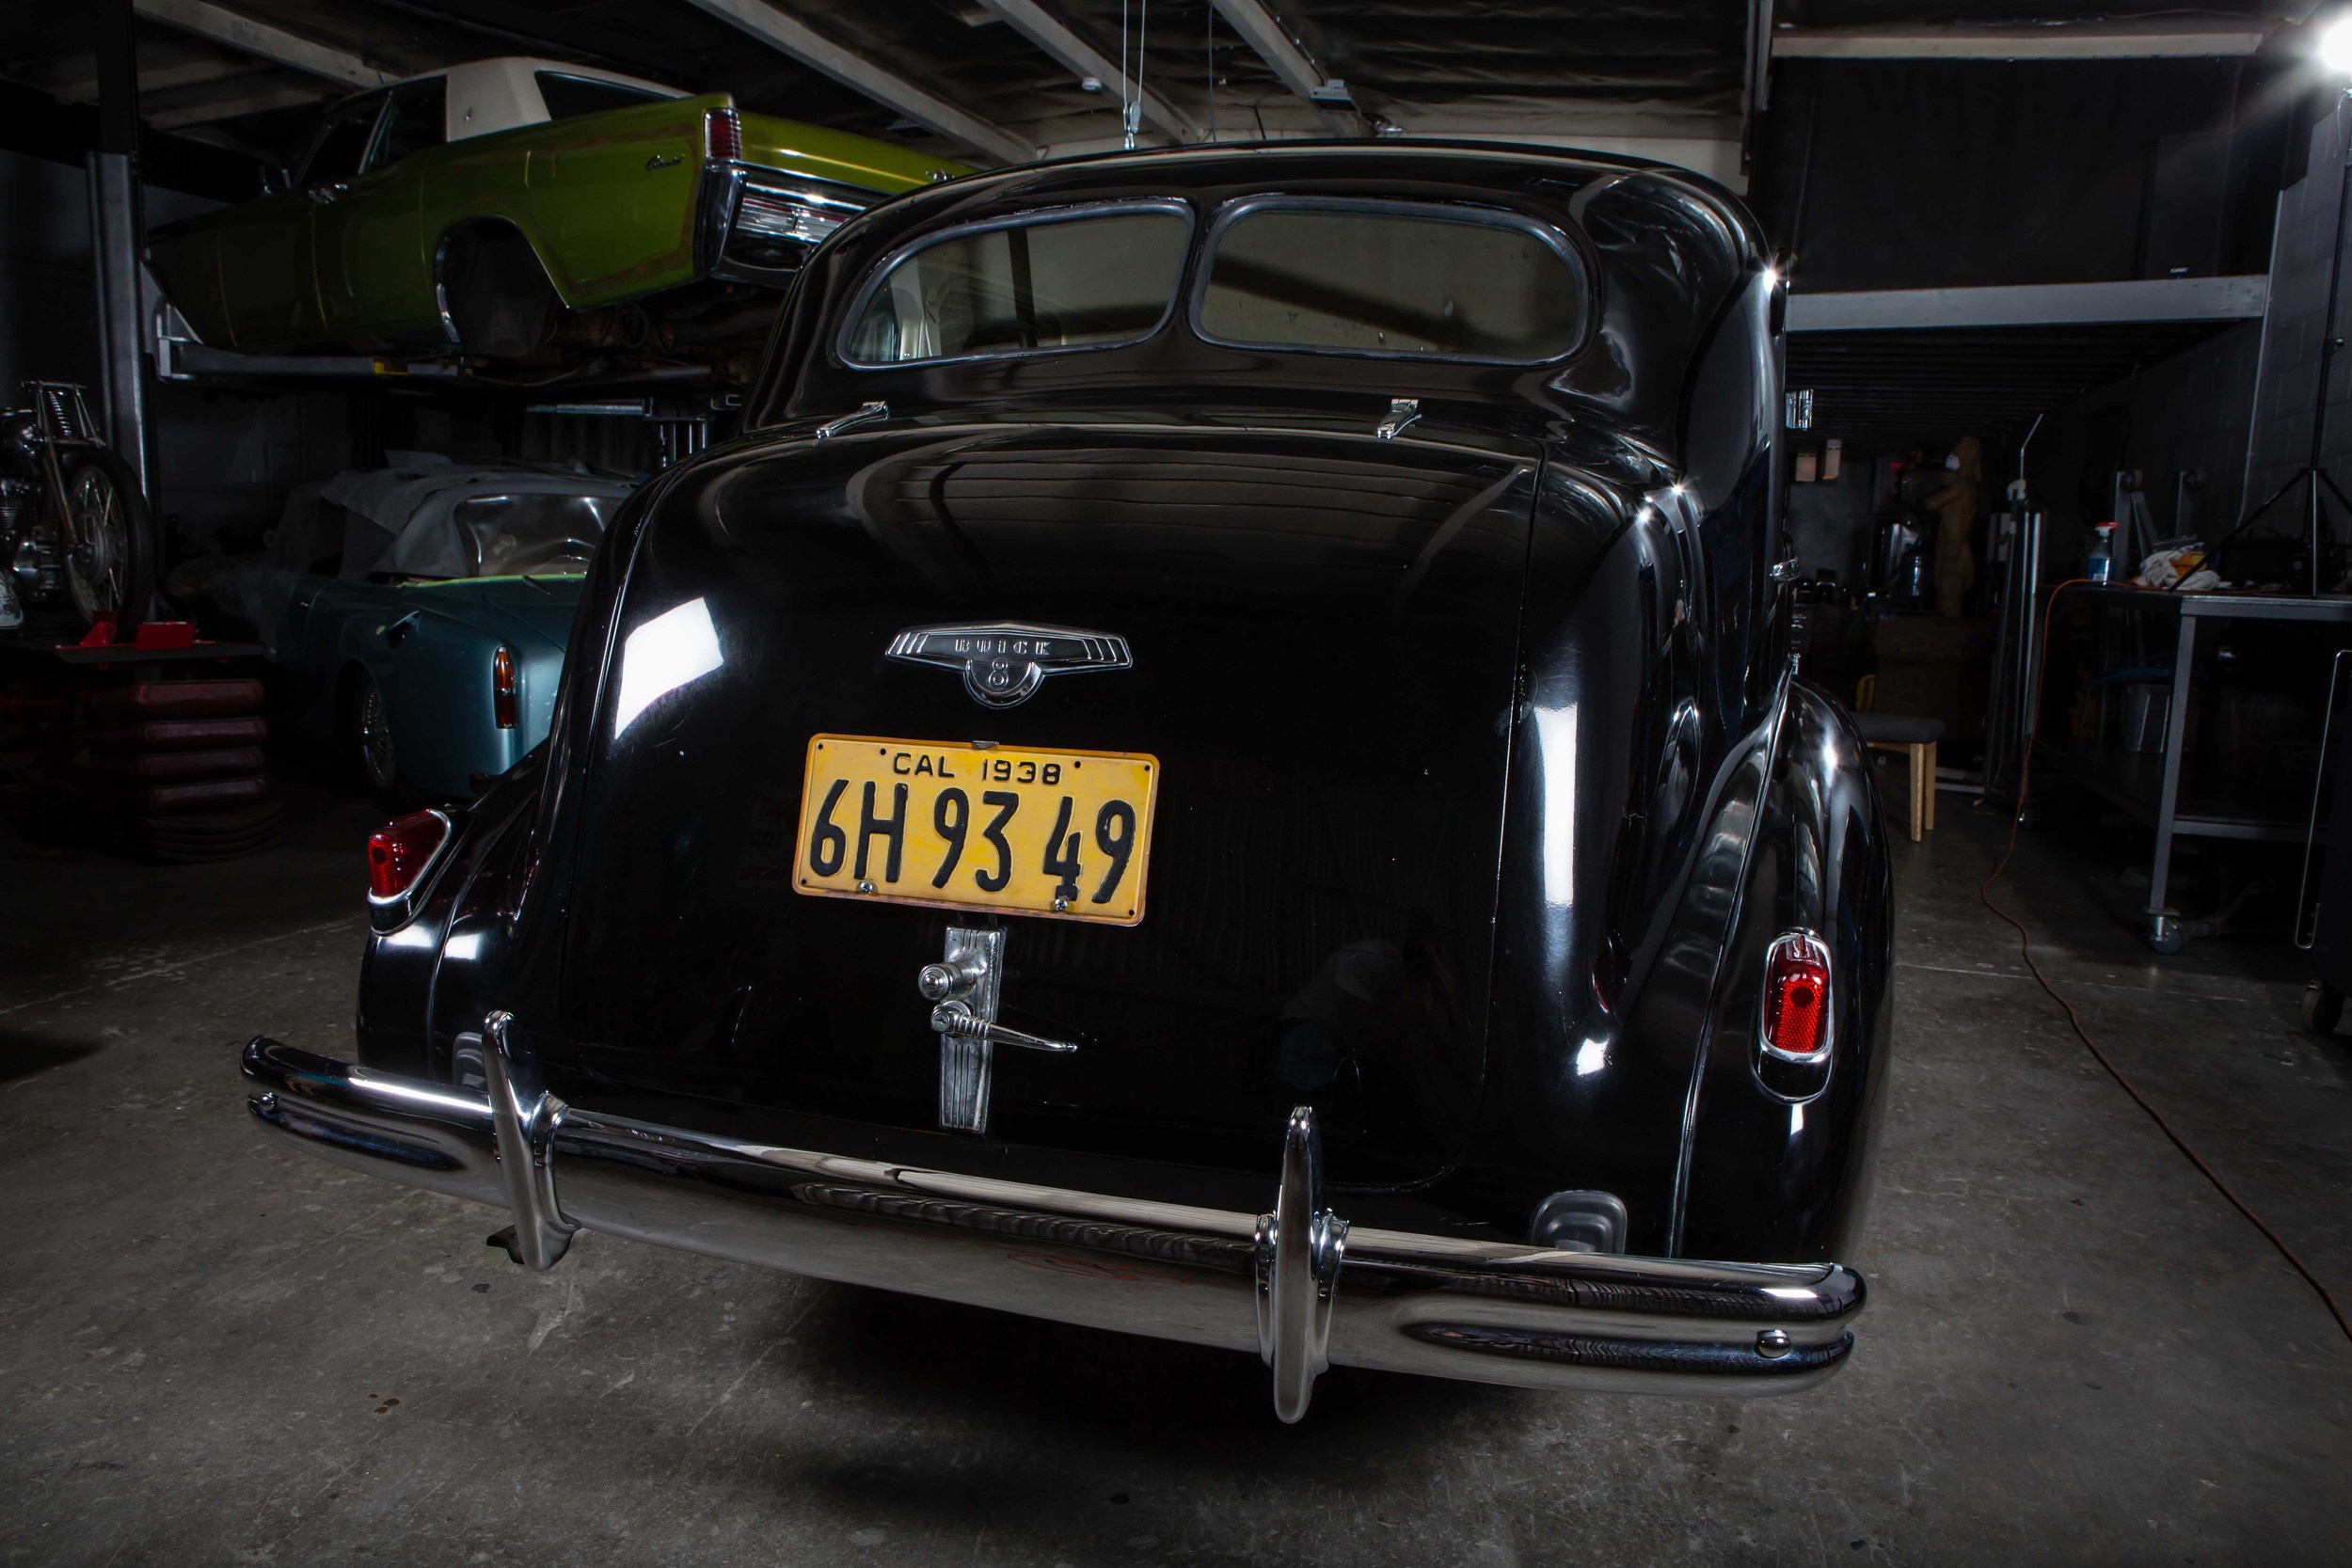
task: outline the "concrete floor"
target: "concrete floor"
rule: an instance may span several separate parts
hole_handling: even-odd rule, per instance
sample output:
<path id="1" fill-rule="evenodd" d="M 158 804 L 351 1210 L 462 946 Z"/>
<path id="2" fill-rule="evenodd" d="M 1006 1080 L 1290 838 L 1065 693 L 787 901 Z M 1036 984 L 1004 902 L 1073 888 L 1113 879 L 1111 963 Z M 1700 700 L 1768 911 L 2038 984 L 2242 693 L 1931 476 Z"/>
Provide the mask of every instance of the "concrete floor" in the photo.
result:
<path id="1" fill-rule="evenodd" d="M 365 806 L 329 801 L 276 851 L 231 866 L 156 869 L 0 844 L 0 1552 L 8 1562 L 710 1563 L 1837 1561 L 2340 1562 L 2352 1558 L 2352 1353 L 2315 1298 L 2086 1057 L 1974 893 L 1998 845 L 1994 827 L 1947 796 L 1938 834 L 1899 853 L 1899 1062 L 1865 1271 L 1873 1294 L 1849 1370 L 1817 1394 L 1749 1404 L 1555 1397 L 1336 1370 L 1300 1428 L 1278 1425 L 1256 1361 L 773 1275 L 589 1235 L 553 1273 L 529 1275 L 482 1245 L 491 1215 L 267 1148 L 246 1125 L 232 1049 L 258 1028 L 330 1051 L 349 1046 Z M 2158 961 L 2101 912 L 2056 833 L 2028 840 L 2009 895 L 2050 937 L 2047 961 L 2128 1069 L 2343 1294 L 2352 1292 L 2352 1041 L 2313 1042 L 2294 1027 L 2298 983 L 2283 944 L 2214 941 Z"/>

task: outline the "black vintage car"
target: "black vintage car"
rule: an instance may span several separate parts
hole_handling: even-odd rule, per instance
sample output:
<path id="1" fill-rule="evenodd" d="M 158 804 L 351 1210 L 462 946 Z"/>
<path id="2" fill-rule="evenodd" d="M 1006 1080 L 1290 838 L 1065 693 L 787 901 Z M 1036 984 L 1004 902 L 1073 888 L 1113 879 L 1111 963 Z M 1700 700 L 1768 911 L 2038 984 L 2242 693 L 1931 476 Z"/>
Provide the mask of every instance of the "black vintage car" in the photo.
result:
<path id="1" fill-rule="evenodd" d="M 511 1254 L 545 1269 L 583 1227 L 779 1269 L 1262 1354 L 1290 1420 L 1327 1362 L 1535 1386 L 1727 1394 L 1802 1388 L 1842 1364 L 1864 1286 L 1847 1267 L 1867 1191 L 1889 1046 L 1891 880 L 1877 801 L 1849 719 L 1793 677 L 1774 482 L 1783 284 L 1738 199 L 1674 168 L 1523 149 L 1384 142 L 1122 154 L 955 181 L 851 221 L 816 256 L 785 309 L 741 438 L 669 471 L 627 504 L 593 565 L 548 743 L 474 803 L 401 820 L 376 837 L 356 1065 L 260 1037 L 242 1058 L 256 1120 L 327 1159 L 511 1212 Z"/>

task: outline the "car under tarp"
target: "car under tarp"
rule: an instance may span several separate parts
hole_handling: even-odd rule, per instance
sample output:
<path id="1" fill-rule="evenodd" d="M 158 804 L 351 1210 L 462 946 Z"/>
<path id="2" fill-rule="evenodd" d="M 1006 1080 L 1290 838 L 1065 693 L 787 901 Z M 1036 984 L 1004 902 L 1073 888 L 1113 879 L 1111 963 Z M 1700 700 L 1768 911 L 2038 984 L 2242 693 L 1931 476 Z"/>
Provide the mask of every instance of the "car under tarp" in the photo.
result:
<path id="1" fill-rule="evenodd" d="M 270 553 L 273 565 L 302 571 L 331 555 L 340 558 L 331 575 L 352 581 L 385 576 L 440 579 L 581 569 L 612 509 L 634 488 L 630 480 L 552 465 L 467 465 L 424 454 L 399 453 L 399 463 L 384 468 L 348 471 L 291 498 Z"/>

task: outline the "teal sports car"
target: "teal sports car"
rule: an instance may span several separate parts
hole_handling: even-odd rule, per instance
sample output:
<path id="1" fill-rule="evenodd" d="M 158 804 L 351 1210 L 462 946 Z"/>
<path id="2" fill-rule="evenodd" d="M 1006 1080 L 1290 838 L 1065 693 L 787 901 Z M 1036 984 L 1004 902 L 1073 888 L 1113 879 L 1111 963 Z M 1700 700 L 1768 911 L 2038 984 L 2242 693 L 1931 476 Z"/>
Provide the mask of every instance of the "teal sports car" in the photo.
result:
<path id="1" fill-rule="evenodd" d="M 326 742 L 375 794 L 389 802 L 473 796 L 546 737 L 584 572 L 606 526 L 635 482 L 548 467 L 466 467 L 403 453 L 401 467 L 346 473 L 292 499 L 247 601 L 278 670 L 285 719 Z"/>

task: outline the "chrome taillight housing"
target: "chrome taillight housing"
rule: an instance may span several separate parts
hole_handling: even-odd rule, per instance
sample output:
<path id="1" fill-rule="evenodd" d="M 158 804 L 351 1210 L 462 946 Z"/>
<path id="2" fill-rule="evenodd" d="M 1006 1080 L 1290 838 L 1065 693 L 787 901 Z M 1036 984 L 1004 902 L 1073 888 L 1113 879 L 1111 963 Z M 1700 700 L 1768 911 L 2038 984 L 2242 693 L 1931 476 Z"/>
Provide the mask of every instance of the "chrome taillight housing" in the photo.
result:
<path id="1" fill-rule="evenodd" d="M 512 648 L 501 645 L 495 651 L 492 661 L 492 691 L 495 726 L 502 730 L 516 729 L 519 722 L 519 673 L 516 660 Z"/>
<path id="2" fill-rule="evenodd" d="M 367 843 L 371 924 L 379 931 L 396 928 L 413 919 L 417 898 L 426 888 L 430 875 L 444 856 L 457 829 L 453 808 L 449 811 L 430 809 L 402 816 L 376 831 Z"/>
<path id="3" fill-rule="evenodd" d="M 1812 932 L 1794 928 L 1776 937 L 1767 951 L 1757 1044 L 1768 1055 L 1785 1061 L 1811 1065 L 1826 1063 L 1832 1047 L 1831 995 L 1833 980 L 1828 949 Z"/>

